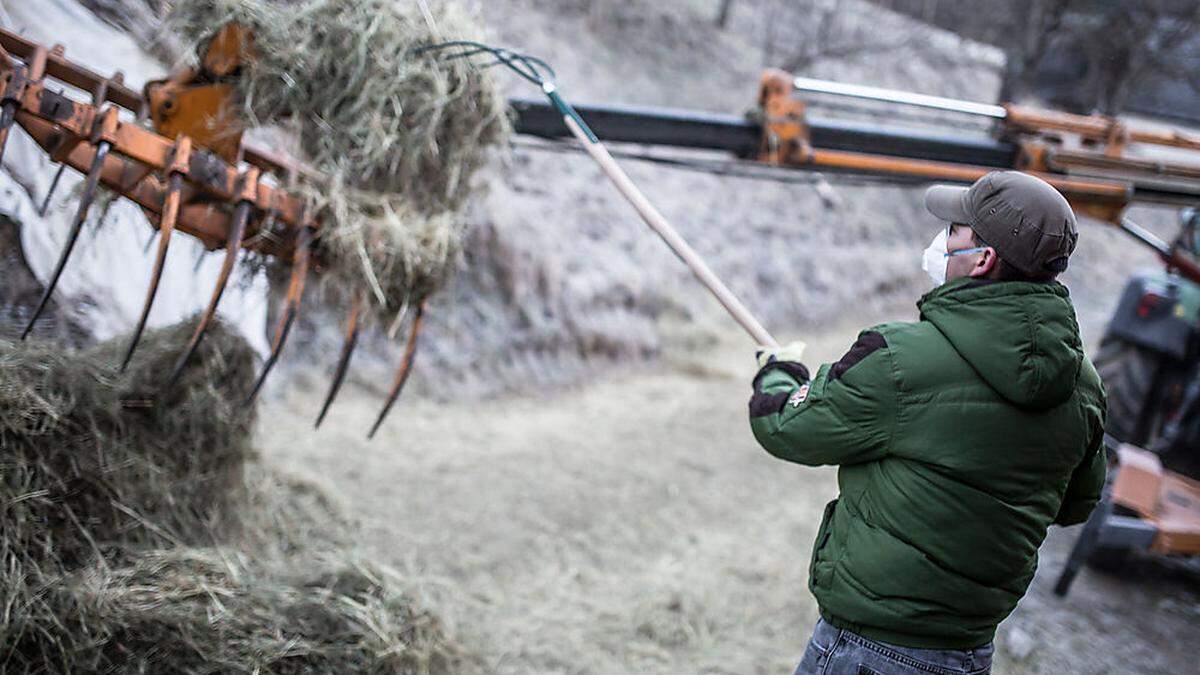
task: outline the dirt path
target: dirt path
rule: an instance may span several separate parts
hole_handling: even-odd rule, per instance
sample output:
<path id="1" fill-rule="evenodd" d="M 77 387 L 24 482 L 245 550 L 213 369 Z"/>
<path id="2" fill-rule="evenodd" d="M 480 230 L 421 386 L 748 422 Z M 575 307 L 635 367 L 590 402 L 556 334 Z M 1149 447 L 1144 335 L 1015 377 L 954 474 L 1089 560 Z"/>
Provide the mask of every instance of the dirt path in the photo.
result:
<path id="1" fill-rule="evenodd" d="M 268 405 L 263 418 L 278 432 L 261 440 L 268 460 L 319 477 L 364 526 L 363 553 L 408 573 L 469 652 L 480 655 L 473 668 L 481 672 L 619 673 L 636 672 L 788 673 L 796 665 L 817 613 L 805 587 L 807 560 L 821 508 L 836 493 L 835 472 L 784 465 L 756 448 L 745 418 L 750 358 L 740 341 L 705 355 L 542 395 L 481 399 L 453 382 L 442 383 L 449 402 L 407 401 L 372 444 L 363 439 L 380 401 L 364 391 L 347 391 L 320 433 L 310 431 L 320 392 L 298 392 Z M 1056 530 L 1043 550 L 1043 566 L 1029 598 L 1003 628 L 997 673 L 1196 672 L 1187 643 L 1200 641 L 1200 594 L 1194 580 L 1159 580 L 1161 569 L 1138 584 L 1120 584 L 1085 570 L 1065 604 L 1049 596 L 1049 588 L 1075 533 Z M 814 360 L 835 358 L 853 338 L 854 329 L 834 330 L 809 348 Z"/>

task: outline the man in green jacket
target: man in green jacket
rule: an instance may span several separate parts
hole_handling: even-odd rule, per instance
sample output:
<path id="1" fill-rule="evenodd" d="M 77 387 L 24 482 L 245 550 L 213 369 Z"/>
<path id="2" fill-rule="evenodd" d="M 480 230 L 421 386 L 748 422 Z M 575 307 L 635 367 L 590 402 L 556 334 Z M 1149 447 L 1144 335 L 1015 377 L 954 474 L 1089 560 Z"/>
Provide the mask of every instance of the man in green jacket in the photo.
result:
<path id="1" fill-rule="evenodd" d="M 867 329 L 838 362 L 821 366 L 813 377 L 799 361 L 800 343 L 761 352 L 750 407 L 751 427 L 758 442 L 775 457 L 807 465 L 838 465 L 839 497 L 825 508 L 809 567 L 809 584 L 822 616 L 796 673 L 989 673 L 996 626 L 1015 608 L 1035 574 L 1038 549 L 1050 526 L 1082 523 L 1099 499 L 1106 468 L 1102 442 L 1106 404 L 1101 382 L 1085 354 L 1067 289 L 1054 280 L 1065 267 L 1078 237 L 1074 215 L 1065 199 L 1044 181 L 1020 172 L 993 172 L 969 187 L 933 186 L 926 194 L 926 206 L 946 224 L 925 254 L 926 269 L 938 285 L 919 300 L 919 322 L 886 324 Z"/>

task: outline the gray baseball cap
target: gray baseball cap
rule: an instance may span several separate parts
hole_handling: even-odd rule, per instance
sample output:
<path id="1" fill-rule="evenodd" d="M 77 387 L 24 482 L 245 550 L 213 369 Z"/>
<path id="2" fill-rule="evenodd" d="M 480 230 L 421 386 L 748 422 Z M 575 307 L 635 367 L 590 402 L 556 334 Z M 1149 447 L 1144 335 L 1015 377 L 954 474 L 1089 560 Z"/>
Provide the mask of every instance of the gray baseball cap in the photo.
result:
<path id="1" fill-rule="evenodd" d="M 969 187 L 950 185 L 933 185 L 925 193 L 925 204 L 928 210 L 941 220 L 969 226 L 985 244 L 995 249 L 1002 260 L 1030 276 L 1053 275 L 1066 269 L 1068 258 L 1076 246 L 1078 235 L 1075 215 L 1064 196 L 1048 183 L 1029 174 L 1015 171 L 995 171 L 986 174 Z"/>

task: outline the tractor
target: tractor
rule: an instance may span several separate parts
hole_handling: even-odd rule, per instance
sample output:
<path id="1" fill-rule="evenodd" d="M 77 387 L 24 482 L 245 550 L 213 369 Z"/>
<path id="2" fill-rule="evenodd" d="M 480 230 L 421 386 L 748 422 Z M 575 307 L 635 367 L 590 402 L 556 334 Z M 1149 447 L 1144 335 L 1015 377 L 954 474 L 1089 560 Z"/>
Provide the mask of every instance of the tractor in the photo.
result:
<path id="1" fill-rule="evenodd" d="M 1105 437 L 1111 469 L 1102 501 L 1086 523 L 1057 582 L 1054 592 L 1065 596 L 1082 563 L 1105 571 L 1120 572 L 1136 551 L 1165 555 L 1173 561 L 1200 571 L 1200 285 L 1169 267 L 1136 275 L 1127 282 L 1093 361 L 1109 395 Z M 1181 228 L 1173 246 L 1196 254 L 1200 212 L 1190 207 L 1180 212 Z"/>

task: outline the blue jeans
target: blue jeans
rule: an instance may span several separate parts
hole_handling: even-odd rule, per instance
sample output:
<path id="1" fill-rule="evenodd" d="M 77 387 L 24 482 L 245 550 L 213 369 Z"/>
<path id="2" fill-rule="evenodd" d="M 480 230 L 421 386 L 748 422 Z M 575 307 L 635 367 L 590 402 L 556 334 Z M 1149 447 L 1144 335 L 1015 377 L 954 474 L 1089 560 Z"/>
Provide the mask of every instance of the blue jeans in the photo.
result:
<path id="1" fill-rule="evenodd" d="M 892 645 L 868 639 L 849 631 L 836 628 L 823 620 L 818 621 L 811 640 L 794 675 L 987 675 L 990 671 L 994 647 L 992 643 L 970 650 L 943 650 L 917 649 Z"/>

